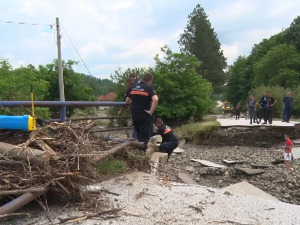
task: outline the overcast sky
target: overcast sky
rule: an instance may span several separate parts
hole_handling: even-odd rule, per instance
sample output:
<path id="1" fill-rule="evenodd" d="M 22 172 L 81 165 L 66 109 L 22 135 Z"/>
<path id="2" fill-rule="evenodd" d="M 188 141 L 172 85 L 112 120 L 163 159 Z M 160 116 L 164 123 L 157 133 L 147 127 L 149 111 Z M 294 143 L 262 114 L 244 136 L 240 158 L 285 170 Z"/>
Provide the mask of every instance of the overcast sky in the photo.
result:
<path id="1" fill-rule="evenodd" d="M 179 51 L 178 41 L 180 36 L 187 24 L 187 18 L 198 3 L 203 7 L 217 35 L 228 64 L 232 64 L 239 55 L 248 56 L 254 44 L 290 26 L 293 19 L 300 15 L 300 0 L 204 0 L 200 1 L 190 0 L 60 0 L 0 0 L 1 5 L 0 18 L 0 48 L 1 52 L 0 59 L 7 59 L 14 68 L 31 64 L 35 66 L 51 63 L 57 57 L 56 36 L 55 26 L 51 29 L 49 25 L 54 24 L 56 16 L 60 19 L 62 39 L 62 56 L 64 60 L 72 60 L 79 61 L 79 65 L 74 67 L 74 70 L 81 73 L 88 74 L 101 78 L 107 78 L 119 67 L 124 69 L 128 68 L 154 65 L 154 56 L 159 53 L 162 46 L 168 45 L 174 53 Z M 88 71 L 80 58 L 82 58 L 88 69 Z"/>

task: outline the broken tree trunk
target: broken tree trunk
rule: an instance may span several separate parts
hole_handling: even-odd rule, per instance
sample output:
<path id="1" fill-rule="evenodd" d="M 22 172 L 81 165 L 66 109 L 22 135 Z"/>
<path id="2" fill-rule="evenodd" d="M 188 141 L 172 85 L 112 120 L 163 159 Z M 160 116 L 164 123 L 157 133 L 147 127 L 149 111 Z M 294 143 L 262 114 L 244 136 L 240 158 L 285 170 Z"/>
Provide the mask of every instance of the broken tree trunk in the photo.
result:
<path id="1" fill-rule="evenodd" d="M 37 198 L 43 194 L 47 191 L 47 188 L 44 188 L 43 190 L 39 192 L 31 193 L 29 192 L 24 194 L 19 197 L 0 207 L 0 215 L 2 215 L 12 213 L 16 211 L 25 205 Z"/>
<path id="2" fill-rule="evenodd" d="M 37 140 L 35 141 L 38 146 L 43 150 L 47 152 L 50 156 L 51 157 L 56 160 L 60 158 L 60 156 L 48 145 L 42 140 Z"/>
<path id="3" fill-rule="evenodd" d="M 124 149 L 125 147 L 130 146 L 143 147 L 144 143 L 136 141 L 127 141 L 125 142 L 120 144 L 109 150 L 102 154 L 97 157 L 96 158 L 97 161 L 103 160 L 116 153 Z"/>
<path id="4" fill-rule="evenodd" d="M 15 160 L 23 161 L 27 162 L 29 161 L 31 165 L 35 165 L 39 166 L 43 168 L 46 168 L 50 159 L 50 155 L 47 152 L 36 149 L 26 148 L 21 148 L 15 145 L 10 144 L 6 143 L 0 142 L 0 154 L 8 158 L 11 158 Z"/>

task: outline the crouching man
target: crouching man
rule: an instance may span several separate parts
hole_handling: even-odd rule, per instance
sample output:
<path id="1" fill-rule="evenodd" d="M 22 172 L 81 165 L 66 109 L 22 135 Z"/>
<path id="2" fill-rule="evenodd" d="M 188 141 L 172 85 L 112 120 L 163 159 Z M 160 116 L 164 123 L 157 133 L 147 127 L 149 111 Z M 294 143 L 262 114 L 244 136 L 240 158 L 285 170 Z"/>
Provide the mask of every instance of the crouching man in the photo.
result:
<path id="1" fill-rule="evenodd" d="M 159 150 L 159 152 L 168 153 L 168 158 L 169 158 L 175 148 L 177 148 L 178 144 L 178 140 L 169 126 L 163 123 L 162 119 L 159 118 L 154 121 L 155 126 L 158 128 L 157 130 L 153 132 L 151 136 L 160 135 L 162 136 L 162 142 L 158 148 Z"/>

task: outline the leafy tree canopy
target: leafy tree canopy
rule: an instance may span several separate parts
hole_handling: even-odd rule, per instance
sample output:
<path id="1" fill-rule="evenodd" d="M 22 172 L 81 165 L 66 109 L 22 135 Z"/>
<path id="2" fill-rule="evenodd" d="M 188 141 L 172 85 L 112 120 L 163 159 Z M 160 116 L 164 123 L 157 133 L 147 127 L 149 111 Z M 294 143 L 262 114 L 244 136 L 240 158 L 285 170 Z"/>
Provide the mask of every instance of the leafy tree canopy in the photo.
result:
<path id="1" fill-rule="evenodd" d="M 156 111 L 158 116 L 168 120 L 184 120 L 192 118 L 190 117 L 200 118 L 213 107 L 213 102 L 210 98 L 212 92 L 212 88 L 210 83 L 197 74 L 196 69 L 199 68 L 200 64 L 196 57 L 190 56 L 183 53 L 174 53 L 166 46 L 161 49 L 165 56 L 162 61 L 157 55 L 155 58 L 156 65 L 153 72 L 154 78 L 153 86 L 154 86 L 159 98 L 159 103 Z"/>

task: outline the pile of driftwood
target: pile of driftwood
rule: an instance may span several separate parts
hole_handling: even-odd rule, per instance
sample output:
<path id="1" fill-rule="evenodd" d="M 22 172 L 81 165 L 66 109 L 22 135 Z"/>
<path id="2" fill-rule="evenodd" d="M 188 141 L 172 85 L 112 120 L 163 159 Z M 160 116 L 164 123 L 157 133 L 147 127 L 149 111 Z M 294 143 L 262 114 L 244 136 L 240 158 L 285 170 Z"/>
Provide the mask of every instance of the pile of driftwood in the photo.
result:
<path id="1" fill-rule="evenodd" d="M 13 135 L 6 133 L 0 134 L 0 166 L 0 216 L 10 215 L 28 203 L 34 200 L 38 201 L 41 206 L 47 208 L 46 197 L 43 203 L 36 199 L 50 190 L 51 195 L 58 195 L 60 199 L 63 198 L 80 200 L 81 196 L 79 192 L 81 186 L 94 181 L 97 176 L 94 166 L 97 161 L 103 160 L 130 145 L 140 147 L 141 143 L 134 141 L 129 141 L 119 144 L 115 142 L 108 142 L 93 132 L 89 132 L 96 126 L 95 122 L 91 123 L 77 124 L 67 124 L 53 123 L 38 129 L 29 134 L 23 133 L 28 140 L 19 145 L 8 143 L 10 140 L 15 143 L 16 141 Z"/>

